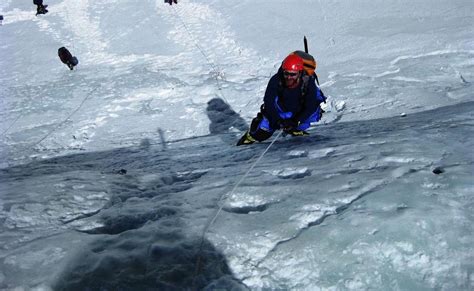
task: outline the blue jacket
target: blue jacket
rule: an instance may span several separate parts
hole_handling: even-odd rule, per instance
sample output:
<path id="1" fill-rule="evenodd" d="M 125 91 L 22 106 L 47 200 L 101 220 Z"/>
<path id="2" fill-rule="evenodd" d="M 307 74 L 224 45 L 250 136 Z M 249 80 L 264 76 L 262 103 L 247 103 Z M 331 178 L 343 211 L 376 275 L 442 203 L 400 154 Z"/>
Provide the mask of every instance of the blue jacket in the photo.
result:
<path id="1" fill-rule="evenodd" d="M 264 99 L 264 116 L 269 120 L 271 128 L 279 128 L 279 122 L 283 119 L 287 119 L 291 118 L 296 121 L 302 123 L 308 120 L 319 108 L 320 103 L 325 101 L 325 97 L 321 91 L 316 85 L 313 78 L 308 81 L 306 90 L 306 94 L 302 97 L 302 92 L 303 82 L 301 81 L 299 86 L 295 88 L 287 88 L 283 85 L 283 81 L 281 78 L 281 73 L 278 73 L 271 77 L 266 89 Z"/>

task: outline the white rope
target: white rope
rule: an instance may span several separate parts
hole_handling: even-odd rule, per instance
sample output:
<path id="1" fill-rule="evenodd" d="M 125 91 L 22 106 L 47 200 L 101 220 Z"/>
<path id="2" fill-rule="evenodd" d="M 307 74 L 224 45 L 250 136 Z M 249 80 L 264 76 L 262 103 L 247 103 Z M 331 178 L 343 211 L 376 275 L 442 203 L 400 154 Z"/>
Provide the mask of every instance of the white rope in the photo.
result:
<path id="1" fill-rule="evenodd" d="M 211 68 L 215 76 L 216 81 L 218 90 L 222 93 L 220 93 L 221 96 L 224 100 L 227 105 L 230 105 L 226 98 L 222 92 L 222 87 L 218 77 L 222 75 L 221 74 L 220 71 L 216 65 L 209 57 L 205 52 L 203 48 L 199 45 L 198 41 L 195 38 L 191 33 L 188 27 L 182 18 L 177 12 L 175 7 L 173 7 L 173 10 L 176 16 L 180 21 L 196 47 L 204 57 Z"/>
<path id="2" fill-rule="evenodd" d="M 98 85 L 88 93 L 76 109 L 69 114 L 65 119 L 56 126 L 49 132 L 43 137 L 30 147 L 33 148 L 38 145 L 47 138 L 65 123 L 76 113 L 78 112 L 85 102 L 89 99 L 93 92 L 97 90 L 100 86 L 100 84 Z"/>
<path id="3" fill-rule="evenodd" d="M 172 7 L 175 14 L 182 24 L 187 33 L 190 37 L 194 43 L 196 47 L 204 57 L 209 65 L 212 69 L 216 75 L 217 86 L 220 91 L 222 88 L 219 82 L 219 71 L 217 67 L 213 61 L 209 57 L 204 50 L 199 44 L 195 38 L 191 33 L 188 27 L 182 18 L 177 11 L 175 7 Z M 265 150 L 260 156 L 242 177 L 234 186 L 228 195 L 232 195 L 237 188 L 243 181 L 257 164 L 261 160 L 265 154 L 280 136 L 282 134 L 282 130 L 278 134 Z M 222 203 L 215 215 L 207 225 L 204 230 L 201 238 L 201 242 L 200 251 L 201 251 L 202 244 L 206 233 L 215 221 L 222 210 L 224 204 Z M 221 202 L 226 195 L 224 192 L 217 203 Z M 221 93 L 222 96 L 225 102 L 229 105 L 224 95 Z"/>
<path id="4" fill-rule="evenodd" d="M 200 256 L 202 252 L 202 248 L 204 243 L 204 239 L 206 234 L 212 225 L 215 221 L 222 210 L 225 204 L 220 202 L 225 200 L 224 197 L 232 195 L 237 188 L 244 180 L 253 169 L 263 157 L 270 148 L 280 136 L 283 132 L 281 130 L 277 135 L 264 151 L 241 178 L 234 186 L 227 196 L 226 193 L 222 194 L 218 202 L 216 203 L 221 204 L 218 210 L 214 216 L 206 226 L 203 231 L 199 248 L 197 255 L 197 258 L 195 276 L 196 277 L 199 271 L 200 260 Z"/>
<path id="5" fill-rule="evenodd" d="M 0 136 L 4 136 L 15 124 L 22 116 L 23 118 L 23 113 L 20 113 L 15 119 L 9 127 L 5 130 L 4 131 Z"/>
<path id="6" fill-rule="evenodd" d="M 242 178 L 235 184 L 233 188 L 230 192 L 228 196 L 232 195 L 237 188 L 243 181 L 257 164 L 263 157 L 270 148 L 280 136 L 281 135 L 283 131 L 279 131 L 278 135 L 277 135 L 265 150 L 254 163 L 248 170 Z M 215 221 L 220 213 L 224 205 L 223 203 L 222 203 L 217 212 L 206 228 L 203 235 L 205 235 L 205 234 L 210 227 Z M 223 194 L 220 199 L 218 203 L 222 200 L 222 198 L 226 196 L 227 195 Z"/>

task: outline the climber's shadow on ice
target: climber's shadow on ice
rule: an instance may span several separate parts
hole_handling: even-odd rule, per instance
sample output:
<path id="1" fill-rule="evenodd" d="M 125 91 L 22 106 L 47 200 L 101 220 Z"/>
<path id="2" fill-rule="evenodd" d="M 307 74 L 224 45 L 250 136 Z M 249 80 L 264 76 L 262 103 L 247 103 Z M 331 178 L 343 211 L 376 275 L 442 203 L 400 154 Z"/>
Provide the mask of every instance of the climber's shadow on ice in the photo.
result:
<path id="1" fill-rule="evenodd" d="M 214 98 L 207 103 L 208 105 L 206 109 L 208 117 L 210 121 L 209 129 L 211 134 L 216 135 L 220 135 L 225 143 L 235 143 L 235 136 L 231 134 L 224 135 L 227 133 L 238 132 L 243 132 L 247 130 L 248 126 L 244 119 L 237 113 L 225 102 L 219 98 Z"/>
<path id="2" fill-rule="evenodd" d="M 185 204 L 177 194 L 187 190 L 208 172 L 201 170 L 189 171 L 189 165 L 182 161 L 175 165 L 160 149 L 155 149 L 144 140 L 146 151 L 141 144 L 138 148 L 113 150 L 114 153 L 86 154 L 75 161 L 80 165 L 99 160 L 95 155 L 117 157 L 104 173 L 109 172 L 108 185 L 111 196 L 110 204 L 94 215 L 71 222 L 70 226 L 77 231 L 96 236 L 94 240 L 76 252 L 68 261 L 66 266 L 54 284 L 54 290 L 216 290 L 246 290 L 247 288 L 234 277 L 223 254 L 217 250 L 205 239 L 201 245 L 201 237 L 191 233 L 183 220 Z M 61 167 L 61 158 L 56 158 L 55 167 Z M 110 167 L 128 169 L 116 173 Z M 73 166 L 69 157 L 68 166 Z M 176 153 L 168 152 L 173 157 Z"/>
<path id="3" fill-rule="evenodd" d="M 124 232 L 117 236 L 103 236 L 80 251 L 64 271 L 54 286 L 54 290 L 217 290 L 248 290 L 245 286 L 240 283 L 233 277 L 224 257 L 208 241 L 204 241 L 200 251 L 200 239 L 187 237 L 179 231 L 171 230 L 165 226 L 149 225 L 137 230 Z M 176 217 L 163 220 L 163 225 L 175 223 Z"/>
<path id="4" fill-rule="evenodd" d="M 201 245 L 201 236 L 193 229 L 189 229 L 185 220 L 187 205 L 180 193 L 190 189 L 205 176 L 210 165 L 203 162 L 201 155 L 188 155 L 188 151 L 171 148 L 165 152 L 159 147 L 154 147 L 149 140 L 144 139 L 138 147 L 119 148 L 108 151 L 75 154 L 37 161 L 0 170 L 0 184 L 9 186 L 5 188 L 6 198 L 12 199 L 22 192 L 37 191 L 51 192 L 50 196 L 39 202 L 47 204 L 58 199 L 64 203 L 64 212 L 50 218 L 52 227 L 57 224 L 72 231 L 84 233 L 85 240 L 90 241 L 64 260 L 65 266 L 52 283 L 54 290 L 241 290 L 248 289 L 234 277 L 223 254 L 216 249 L 205 239 Z M 192 144 L 186 148 L 192 153 L 207 152 L 199 146 Z M 109 197 L 108 202 L 99 203 L 100 197 L 95 198 L 99 192 Z M 63 184 L 67 186 L 67 192 L 55 192 L 56 188 Z M 44 181 L 42 185 L 37 186 L 38 181 Z"/>

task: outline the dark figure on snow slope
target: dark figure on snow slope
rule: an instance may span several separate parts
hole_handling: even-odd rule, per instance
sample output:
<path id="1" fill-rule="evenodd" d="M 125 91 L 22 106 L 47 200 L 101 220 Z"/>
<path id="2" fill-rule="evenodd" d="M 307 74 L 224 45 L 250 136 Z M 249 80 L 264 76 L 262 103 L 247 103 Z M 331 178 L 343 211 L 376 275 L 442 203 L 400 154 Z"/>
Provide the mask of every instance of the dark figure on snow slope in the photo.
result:
<path id="1" fill-rule="evenodd" d="M 169 3 L 171 6 L 173 3 L 177 4 L 178 3 L 177 0 L 164 0 L 164 3 Z"/>
<path id="2" fill-rule="evenodd" d="M 304 63 L 302 58 L 295 54 L 290 54 L 283 62 L 277 73 L 271 77 L 266 89 L 264 99 L 264 103 L 261 107 L 261 111 L 257 115 L 252 121 L 250 128 L 239 141 L 237 145 L 251 144 L 257 141 L 261 142 L 271 137 L 275 130 L 282 129 L 284 132 L 293 136 L 298 136 L 309 135 L 305 130 L 309 128 L 311 122 L 316 122 L 320 120 L 323 112 L 320 105 L 326 98 L 315 82 L 315 75 L 309 76 L 304 69 Z"/>
<path id="3" fill-rule="evenodd" d="M 68 66 L 70 70 L 73 70 L 74 66 L 76 66 L 78 63 L 78 59 L 72 55 L 69 51 L 69 50 L 64 47 L 62 47 L 58 49 L 58 55 L 61 61 Z"/>
<path id="4" fill-rule="evenodd" d="M 43 0 L 33 0 L 33 4 L 37 5 L 37 11 L 36 15 L 41 14 L 45 14 L 49 11 L 46 8 L 49 6 L 47 5 L 43 5 Z"/>

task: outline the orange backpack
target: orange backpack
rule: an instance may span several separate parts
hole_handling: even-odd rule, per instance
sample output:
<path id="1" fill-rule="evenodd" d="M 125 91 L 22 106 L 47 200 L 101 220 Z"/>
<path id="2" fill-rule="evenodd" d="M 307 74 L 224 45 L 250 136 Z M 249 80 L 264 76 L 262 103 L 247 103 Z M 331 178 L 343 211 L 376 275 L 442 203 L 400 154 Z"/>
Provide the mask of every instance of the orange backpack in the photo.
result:
<path id="1" fill-rule="evenodd" d="M 308 53 L 308 45 L 307 40 L 305 35 L 304 39 L 304 43 L 305 51 L 296 50 L 288 55 L 297 55 L 303 59 L 304 73 L 302 78 L 303 82 L 302 88 L 301 92 L 303 97 L 306 93 L 307 87 L 309 81 L 315 81 L 324 98 L 324 103 L 326 102 L 326 98 L 319 87 L 319 80 L 317 75 L 315 71 L 317 66 L 317 64 L 314 57 Z M 282 72 L 281 66 L 278 72 Z"/>

